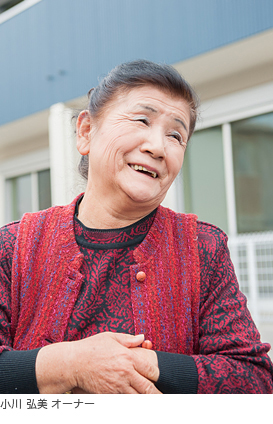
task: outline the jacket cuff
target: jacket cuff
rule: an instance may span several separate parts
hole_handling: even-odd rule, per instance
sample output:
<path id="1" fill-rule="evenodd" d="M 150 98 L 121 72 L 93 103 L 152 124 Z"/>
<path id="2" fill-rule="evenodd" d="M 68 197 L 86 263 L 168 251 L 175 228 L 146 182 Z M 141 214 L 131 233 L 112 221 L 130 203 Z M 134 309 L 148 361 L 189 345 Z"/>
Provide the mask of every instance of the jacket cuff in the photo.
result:
<path id="1" fill-rule="evenodd" d="M 24 351 L 3 351 L 0 356 L 0 394 L 39 394 L 36 378 L 35 369 L 36 358 L 39 351 L 39 348 L 34 350 Z"/>
<path id="2" fill-rule="evenodd" d="M 156 351 L 160 373 L 158 381 L 155 384 L 159 391 L 165 394 L 197 394 L 198 386 L 198 374 L 194 359 L 191 356 L 180 354 Z"/>

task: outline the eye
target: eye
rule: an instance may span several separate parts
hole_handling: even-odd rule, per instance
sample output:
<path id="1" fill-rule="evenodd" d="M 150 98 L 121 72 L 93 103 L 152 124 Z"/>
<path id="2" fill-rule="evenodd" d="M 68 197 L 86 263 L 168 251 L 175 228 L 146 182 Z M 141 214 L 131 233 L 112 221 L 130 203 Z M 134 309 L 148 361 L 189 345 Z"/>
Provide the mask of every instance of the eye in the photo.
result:
<path id="1" fill-rule="evenodd" d="M 139 117 L 135 119 L 135 121 L 140 122 L 148 126 L 149 125 L 149 121 L 147 117 L 143 116 L 144 117 Z"/>
<path id="2" fill-rule="evenodd" d="M 183 144 L 183 139 L 180 133 L 175 131 L 171 133 L 171 137 L 175 138 L 178 142 L 179 141 L 180 144 Z"/>

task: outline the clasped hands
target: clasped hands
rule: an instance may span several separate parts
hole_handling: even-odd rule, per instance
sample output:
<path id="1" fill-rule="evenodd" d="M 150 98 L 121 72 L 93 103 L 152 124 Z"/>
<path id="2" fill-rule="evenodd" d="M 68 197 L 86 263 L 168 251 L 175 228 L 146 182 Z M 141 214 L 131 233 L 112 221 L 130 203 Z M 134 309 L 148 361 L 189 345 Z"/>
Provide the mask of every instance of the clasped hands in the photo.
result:
<path id="1" fill-rule="evenodd" d="M 135 336 L 126 334 L 104 332 L 78 341 L 57 343 L 43 348 L 39 351 L 36 362 L 36 373 L 37 383 L 40 393 L 64 393 L 68 391 L 75 393 L 91 393 L 98 394 L 103 393 L 108 394 L 112 393 L 137 394 L 160 394 L 154 383 L 159 379 L 159 371 L 156 353 L 149 348 L 149 344 L 144 342 L 144 335 Z"/>

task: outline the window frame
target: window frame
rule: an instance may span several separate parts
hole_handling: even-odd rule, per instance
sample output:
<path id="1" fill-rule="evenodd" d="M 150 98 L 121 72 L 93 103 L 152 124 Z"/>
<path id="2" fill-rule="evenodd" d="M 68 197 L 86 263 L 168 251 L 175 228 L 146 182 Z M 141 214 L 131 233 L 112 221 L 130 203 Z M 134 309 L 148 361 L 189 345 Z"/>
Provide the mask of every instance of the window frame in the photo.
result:
<path id="1" fill-rule="evenodd" d="M 7 179 L 16 177 L 27 174 L 31 174 L 31 183 L 33 196 L 32 197 L 32 211 L 38 211 L 38 172 L 46 169 L 50 169 L 50 162 L 49 149 L 47 148 L 41 150 L 18 156 L 8 159 L 4 161 L 0 162 L 0 198 L 5 199 L 5 183 Z M 0 205 L 0 226 L 6 225 L 5 214 L 5 207 L 4 202 Z"/>

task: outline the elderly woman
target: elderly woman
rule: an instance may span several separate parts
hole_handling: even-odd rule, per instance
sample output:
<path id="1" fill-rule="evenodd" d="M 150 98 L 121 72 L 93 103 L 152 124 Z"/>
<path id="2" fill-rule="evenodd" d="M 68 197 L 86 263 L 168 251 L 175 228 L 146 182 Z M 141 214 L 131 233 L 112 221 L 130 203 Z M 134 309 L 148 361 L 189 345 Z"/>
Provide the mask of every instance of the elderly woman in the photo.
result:
<path id="1" fill-rule="evenodd" d="M 77 147 L 82 156 L 80 168 L 87 178 L 87 190 L 69 205 L 24 215 L 21 221 L 7 225 L 1 229 L 0 272 L 1 301 L 0 308 L 0 393 L 199 393 L 272 393 L 273 366 L 267 354 L 270 345 L 261 343 L 259 334 L 246 307 L 246 299 L 239 290 L 227 246 L 227 237 L 219 228 L 197 220 L 196 216 L 176 213 L 160 205 L 182 166 L 187 144 L 195 127 L 197 103 L 193 90 L 172 67 L 144 61 L 136 61 L 118 66 L 91 92 L 88 110 L 82 111 L 77 120 Z"/>

